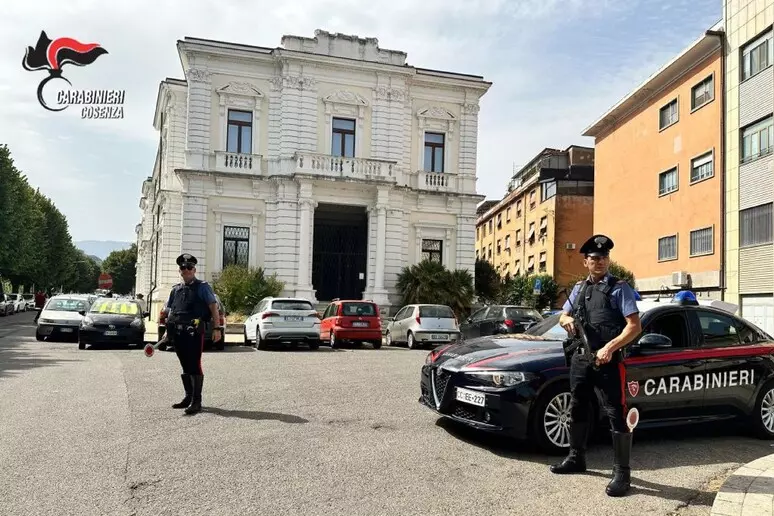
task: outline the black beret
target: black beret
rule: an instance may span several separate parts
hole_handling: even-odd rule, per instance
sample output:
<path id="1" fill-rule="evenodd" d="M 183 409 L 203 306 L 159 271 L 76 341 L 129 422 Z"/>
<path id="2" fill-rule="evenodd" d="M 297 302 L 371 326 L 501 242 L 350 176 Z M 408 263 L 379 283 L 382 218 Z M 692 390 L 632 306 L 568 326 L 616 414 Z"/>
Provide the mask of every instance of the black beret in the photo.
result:
<path id="1" fill-rule="evenodd" d="M 610 251 L 614 246 L 613 242 L 609 237 L 599 234 L 591 237 L 581 246 L 580 253 L 587 256 L 608 256 Z"/>

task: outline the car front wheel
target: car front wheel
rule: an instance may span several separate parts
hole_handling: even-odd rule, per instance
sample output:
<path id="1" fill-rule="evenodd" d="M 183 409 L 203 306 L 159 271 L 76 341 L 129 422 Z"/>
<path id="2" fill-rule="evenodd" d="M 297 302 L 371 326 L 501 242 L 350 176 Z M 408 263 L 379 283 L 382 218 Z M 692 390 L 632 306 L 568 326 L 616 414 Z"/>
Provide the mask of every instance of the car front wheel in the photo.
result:
<path id="1" fill-rule="evenodd" d="M 532 436 L 538 446 L 547 453 L 559 455 L 568 452 L 570 443 L 570 405 L 571 395 L 568 383 L 562 382 L 550 387 L 543 392 L 537 400 L 532 417 Z M 589 420 L 593 420 L 593 415 L 589 413 Z"/>
<path id="2" fill-rule="evenodd" d="M 757 400 L 753 414 L 753 422 L 756 433 L 761 439 L 774 439 L 774 381 L 770 381 L 762 388 Z"/>

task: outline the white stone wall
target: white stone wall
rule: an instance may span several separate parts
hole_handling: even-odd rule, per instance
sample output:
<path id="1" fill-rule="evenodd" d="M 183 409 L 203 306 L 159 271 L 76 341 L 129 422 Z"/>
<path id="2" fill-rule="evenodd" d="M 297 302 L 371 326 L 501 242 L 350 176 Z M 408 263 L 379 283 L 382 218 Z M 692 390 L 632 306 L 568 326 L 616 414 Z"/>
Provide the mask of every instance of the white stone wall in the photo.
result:
<path id="1" fill-rule="evenodd" d="M 191 254 L 197 258 L 197 275 L 201 278 L 206 278 L 209 271 L 207 259 L 207 239 L 208 197 L 203 195 L 183 194 L 182 199 L 182 210 L 185 214 L 185 217 L 182 221 L 182 229 L 181 252 L 186 252 Z"/>

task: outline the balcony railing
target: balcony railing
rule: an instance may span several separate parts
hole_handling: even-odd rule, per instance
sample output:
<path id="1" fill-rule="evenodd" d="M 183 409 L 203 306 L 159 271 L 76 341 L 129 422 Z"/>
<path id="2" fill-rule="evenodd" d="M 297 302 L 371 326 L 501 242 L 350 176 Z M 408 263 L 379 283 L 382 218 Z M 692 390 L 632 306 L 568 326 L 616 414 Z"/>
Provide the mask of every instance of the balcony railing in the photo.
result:
<path id="1" fill-rule="evenodd" d="M 360 158 L 338 157 L 329 155 L 308 153 L 297 153 L 295 157 L 296 163 L 296 172 L 300 173 L 331 177 L 342 177 L 367 180 L 378 180 L 396 182 L 397 163 L 393 161 Z"/>
<path id="2" fill-rule="evenodd" d="M 256 175 L 260 175 L 262 170 L 262 155 L 215 151 L 215 164 L 214 169 L 221 172 L 230 172 Z"/>
<path id="3" fill-rule="evenodd" d="M 458 190 L 457 179 L 457 175 L 450 173 L 441 173 L 435 172 L 419 171 L 416 176 L 417 180 L 416 188 L 420 190 L 425 190 L 445 192 L 455 192 Z"/>

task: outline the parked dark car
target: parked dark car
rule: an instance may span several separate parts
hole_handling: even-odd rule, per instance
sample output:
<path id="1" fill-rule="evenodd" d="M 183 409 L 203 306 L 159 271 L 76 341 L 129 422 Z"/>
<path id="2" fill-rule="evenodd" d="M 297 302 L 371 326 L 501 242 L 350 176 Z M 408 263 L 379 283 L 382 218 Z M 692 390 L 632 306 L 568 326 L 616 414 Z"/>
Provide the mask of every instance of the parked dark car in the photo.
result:
<path id="1" fill-rule="evenodd" d="M 492 305 L 478 310 L 460 325 L 460 331 L 464 339 L 493 335 L 522 333 L 534 324 L 543 320 L 539 312 L 533 308 L 514 305 Z"/>
<path id="2" fill-rule="evenodd" d="M 141 347 L 144 342 L 145 327 L 144 318 L 148 316 L 147 312 L 143 313 L 140 304 L 133 300 L 112 298 L 98 298 L 91 306 L 88 311 L 81 311 L 82 318 L 78 334 L 79 340 L 79 349 L 85 349 L 87 345 L 102 344 L 114 344 L 129 345 L 134 344 Z"/>
<path id="3" fill-rule="evenodd" d="M 694 299 L 676 302 L 638 302 L 643 331 L 624 351 L 624 360 L 620 368 L 623 379 L 621 395 L 628 409 L 627 422 L 643 429 L 704 422 L 709 423 L 734 418 L 744 420 L 761 438 L 774 439 L 774 338 L 750 322 L 733 314 L 737 306 L 729 310 L 718 308 L 729 303 L 712 301 L 709 306 L 701 304 Z M 530 440 L 549 453 L 565 453 L 569 445 L 570 382 L 562 345 L 567 333 L 559 324 L 560 315 L 556 314 L 533 326 L 525 334 L 488 336 L 438 348 L 429 354 L 420 374 L 420 402 L 440 415 L 476 429 Z M 601 404 L 601 393 L 597 392 L 593 405 L 595 427 L 600 430 L 607 427 Z"/>

